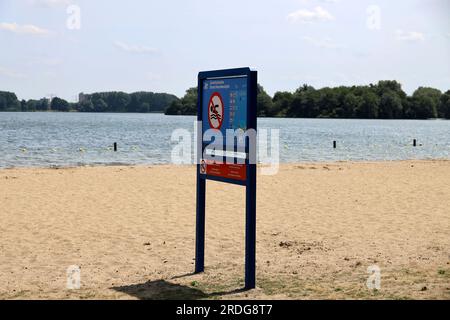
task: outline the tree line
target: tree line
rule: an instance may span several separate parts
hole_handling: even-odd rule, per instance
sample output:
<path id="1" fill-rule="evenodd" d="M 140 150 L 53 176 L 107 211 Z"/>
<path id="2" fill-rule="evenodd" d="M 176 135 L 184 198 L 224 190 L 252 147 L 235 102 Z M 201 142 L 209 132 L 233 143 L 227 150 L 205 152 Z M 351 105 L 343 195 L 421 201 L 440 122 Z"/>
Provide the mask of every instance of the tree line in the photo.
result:
<path id="1" fill-rule="evenodd" d="M 58 97 L 50 99 L 44 98 L 37 100 L 31 99 L 27 101 L 23 100 L 19 101 L 14 93 L 10 92 L 0 91 L 0 111 L 23 112 L 46 111 L 75 112 L 139 112 L 143 113 L 156 112 L 164 112 L 171 103 L 178 99 L 175 95 L 164 93 L 142 92 L 137 92 L 129 94 L 122 92 L 104 92 L 89 94 L 80 93 L 78 102 L 72 103 Z"/>
<path id="2" fill-rule="evenodd" d="M 261 117 L 323 118 L 352 118 L 375 119 L 409 119 L 450 118 L 450 89 L 444 93 L 437 89 L 426 87 L 419 87 L 410 97 L 403 91 L 399 82 L 388 80 L 365 86 L 355 86 L 349 87 L 343 86 L 331 88 L 327 87 L 319 89 L 306 85 L 301 86 L 294 92 L 276 92 L 272 98 L 265 92 L 262 86 L 258 85 L 257 108 L 257 114 Z M 191 88 L 186 91 L 186 95 L 179 100 L 174 100 L 166 111 L 167 115 L 195 115 L 197 111 L 197 88 Z"/>
<path id="3" fill-rule="evenodd" d="M 409 119 L 450 118 L 450 89 L 444 93 L 437 89 L 426 87 L 420 87 L 409 97 L 402 89 L 401 84 L 393 80 L 387 80 L 365 86 L 353 86 L 327 87 L 319 89 L 307 85 L 303 85 L 293 92 L 284 91 L 276 92 L 273 97 L 269 96 L 262 86 L 258 85 L 257 112 L 260 117 L 332 118 L 394 119 Z M 79 103 L 70 103 L 60 98 L 33 100 L 18 100 L 16 95 L 12 92 L 0 91 L 0 111 L 26 111 L 99 112 L 163 112 L 168 115 L 197 115 L 197 88 L 189 88 L 181 99 L 172 94 L 147 92 L 137 92 L 129 94 L 122 92 L 104 92 L 79 95 Z"/>

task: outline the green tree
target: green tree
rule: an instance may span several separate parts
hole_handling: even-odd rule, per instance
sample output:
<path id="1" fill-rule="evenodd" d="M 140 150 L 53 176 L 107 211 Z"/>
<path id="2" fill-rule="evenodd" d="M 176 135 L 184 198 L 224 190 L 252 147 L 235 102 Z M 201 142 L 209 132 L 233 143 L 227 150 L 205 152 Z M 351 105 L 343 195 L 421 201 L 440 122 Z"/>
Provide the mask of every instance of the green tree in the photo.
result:
<path id="1" fill-rule="evenodd" d="M 70 109 L 69 103 L 66 100 L 56 97 L 54 98 L 53 98 L 50 105 L 50 109 L 56 111 L 68 112 Z"/>
<path id="2" fill-rule="evenodd" d="M 309 92 L 307 91 L 315 90 L 315 88 L 306 84 L 304 84 L 298 88 L 294 93 L 295 94 L 300 94 L 304 92 Z"/>
<path id="3" fill-rule="evenodd" d="M 83 102 L 78 103 L 77 107 L 80 112 L 94 112 L 94 106 L 92 102 L 93 101 L 87 100 L 81 101 Z"/>
<path id="4" fill-rule="evenodd" d="M 6 98 L 2 95 L 0 95 L 0 111 L 5 111 L 7 107 L 7 105 Z"/>
<path id="5" fill-rule="evenodd" d="M 180 100 L 174 100 L 166 110 L 165 113 L 167 115 L 182 115 L 182 112 L 183 106 Z"/>
<path id="6" fill-rule="evenodd" d="M 140 102 L 139 95 L 132 94 L 130 98 L 130 101 L 128 105 L 127 106 L 127 111 L 130 112 L 138 112 L 140 106 Z"/>
<path id="7" fill-rule="evenodd" d="M 263 87 L 258 84 L 257 89 L 257 115 L 260 116 L 269 116 L 272 114 L 273 104 L 272 99 L 265 91 Z"/>
<path id="8" fill-rule="evenodd" d="M 379 117 L 385 119 L 390 119 L 401 118 L 402 112 L 403 112 L 401 99 L 396 92 L 392 91 L 393 90 L 388 90 L 382 94 L 380 101 L 379 113 Z"/>
<path id="9" fill-rule="evenodd" d="M 15 93 L 4 91 L 0 91 L 0 111 L 21 111 L 21 104 L 17 97 Z"/>
<path id="10" fill-rule="evenodd" d="M 98 98 L 93 101 L 93 106 L 94 112 L 106 112 L 108 108 L 108 106 L 105 101 L 101 98 Z"/>
<path id="11" fill-rule="evenodd" d="M 437 89 L 426 87 L 419 87 L 412 95 L 413 99 L 419 99 L 415 101 L 423 104 L 427 100 L 429 101 L 429 117 L 433 118 L 438 117 L 443 117 L 443 111 L 441 107 L 441 100 L 442 92 Z M 430 99 L 422 99 L 421 97 L 429 97 Z"/>
<path id="12" fill-rule="evenodd" d="M 437 116 L 437 112 L 436 107 L 432 98 L 428 96 L 416 96 L 418 97 L 413 97 L 412 102 L 412 110 L 414 111 L 415 117 L 415 118 L 419 119 L 436 118 Z"/>
<path id="13" fill-rule="evenodd" d="M 147 110 L 146 112 L 164 112 L 172 102 L 179 99 L 175 95 L 164 93 L 142 92 L 137 92 L 129 94 L 124 92 L 111 92 L 99 92 L 91 94 L 87 94 L 79 95 L 83 98 L 76 104 L 75 109 L 84 112 L 144 112 L 143 110 Z M 95 108 L 95 104 L 98 107 L 99 99 L 101 99 L 106 103 L 106 107 Z M 94 105 L 94 110 L 90 110 L 89 101 Z M 102 111 L 94 111 L 96 110 L 104 110 Z M 146 108 L 147 104 L 149 108 Z"/>
<path id="14" fill-rule="evenodd" d="M 296 90 L 294 94 L 289 108 L 286 112 L 287 116 L 305 118 L 316 117 L 319 115 L 318 102 L 319 96 L 314 88 L 305 84 Z"/>
<path id="15" fill-rule="evenodd" d="M 440 111 L 441 97 L 441 93 L 439 90 L 431 88 L 420 87 L 413 93 L 410 107 L 412 115 L 416 118 L 425 119 L 430 118 L 434 118 L 438 117 L 438 108 Z"/>
<path id="16" fill-rule="evenodd" d="M 357 111 L 360 107 L 361 103 L 361 99 L 351 92 L 349 92 L 349 93 L 345 95 L 343 102 L 344 117 L 347 118 L 353 118 L 356 114 Z"/>
<path id="17" fill-rule="evenodd" d="M 378 96 L 372 91 L 370 89 L 366 89 L 362 95 L 362 102 L 359 107 L 356 113 L 358 118 L 374 119 L 378 118 L 380 100 Z"/>
<path id="18" fill-rule="evenodd" d="M 450 90 L 449 90 L 443 94 L 442 95 L 440 100 L 441 108 L 441 116 L 447 119 L 450 119 Z"/>
<path id="19" fill-rule="evenodd" d="M 404 99 L 408 95 L 404 92 L 400 83 L 394 80 L 380 80 L 376 86 L 373 86 L 374 89 L 380 97 L 385 93 L 389 91 L 391 91 L 395 93 L 399 96 L 400 99 Z"/>
<path id="20" fill-rule="evenodd" d="M 108 106 L 108 111 L 113 112 L 126 112 L 131 99 L 129 95 L 123 92 L 113 92 L 109 93 L 105 93 L 103 96 L 103 100 L 104 99 Z"/>
<path id="21" fill-rule="evenodd" d="M 34 112 L 38 109 L 36 109 L 37 101 L 35 100 L 28 100 L 26 103 L 26 110 L 29 112 Z"/>
<path id="22" fill-rule="evenodd" d="M 36 102 L 36 111 L 49 111 L 50 109 L 50 103 L 49 99 L 46 98 L 42 98 Z"/>
<path id="23" fill-rule="evenodd" d="M 23 99 L 20 102 L 21 107 L 20 111 L 25 112 L 29 111 L 27 109 L 27 101 Z"/>
<path id="24" fill-rule="evenodd" d="M 337 89 L 325 87 L 319 90 L 319 96 L 318 103 L 319 113 L 318 117 L 325 118 L 331 117 L 335 117 L 335 113 L 334 110 L 339 104 L 339 99 L 337 91 Z"/>
<path id="25" fill-rule="evenodd" d="M 150 107 L 149 103 L 145 102 L 143 102 L 140 107 L 139 110 L 140 113 L 148 113 L 150 111 Z"/>
<path id="26" fill-rule="evenodd" d="M 193 88 L 189 88 L 186 92 L 184 97 L 181 99 L 182 109 L 182 114 L 191 115 L 196 115 L 197 113 L 197 101 L 198 97 L 197 93 L 197 89 L 198 88 L 194 87 Z"/>
<path id="27" fill-rule="evenodd" d="M 276 116 L 280 116 L 281 117 L 286 116 L 287 110 L 288 110 L 293 98 L 293 94 L 290 92 L 276 92 L 273 98 L 273 105 L 272 109 L 268 111 L 267 115 L 272 117 Z"/>
<path id="28" fill-rule="evenodd" d="M 197 87 L 193 87 L 188 89 L 183 97 L 179 100 L 172 101 L 172 102 L 165 112 L 168 115 L 197 115 Z"/>

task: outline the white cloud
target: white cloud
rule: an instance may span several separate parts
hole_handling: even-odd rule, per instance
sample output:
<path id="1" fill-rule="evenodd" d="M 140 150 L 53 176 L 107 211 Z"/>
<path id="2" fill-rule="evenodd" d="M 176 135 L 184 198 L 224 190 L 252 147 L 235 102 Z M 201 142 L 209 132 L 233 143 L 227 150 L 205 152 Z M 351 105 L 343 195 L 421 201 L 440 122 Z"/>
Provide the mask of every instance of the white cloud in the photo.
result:
<path id="1" fill-rule="evenodd" d="M 402 30 L 397 30 L 396 32 L 396 36 L 397 40 L 404 41 L 410 41 L 412 42 L 423 41 L 425 40 L 425 36 L 424 34 L 420 32 L 412 31 L 406 32 Z"/>
<path id="2" fill-rule="evenodd" d="M 315 39 L 311 37 L 307 36 L 305 36 L 301 38 L 303 39 L 303 40 L 315 46 L 320 48 L 333 49 L 341 49 L 345 48 L 345 46 L 334 42 L 329 38 L 319 39 Z"/>
<path id="3" fill-rule="evenodd" d="M 0 23 L 0 30 L 3 30 L 19 34 L 41 35 L 47 35 L 51 32 L 47 30 L 30 24 L 22 25 L 16 24 L 18 23 Z"/>
<path id="4" fill-rule="evenodd" d="M 14 71 L 1 67 L 0 68 L 0 76 L 4 76 L 10 78 L 23 79 L 27 77 L 24 74 L 18 73 Z"/>
<path id="5" fill-rule="evenodd" d="M 114 45 L 120 49 L 126 52 L 132 53 L 143 54 L 154 54 L 158 52 L 158 50 L 157 49 L 145 46 L 135 45 L 130 45 L 120 41 L 116 41 L 115 40 Z"/>
<path id="6" fill-rule="evenodd" d="M 324 21 L 329 21 L 334 20 L 334 17 L 327 11 L 321 7 L 317 6 L 312 10 L 305 9 L 301 9 L 297 11 L 291 13 L 287 16 L 287 20 L 292 23 L 298 22 L 303 23 L 310 23 Z"/>

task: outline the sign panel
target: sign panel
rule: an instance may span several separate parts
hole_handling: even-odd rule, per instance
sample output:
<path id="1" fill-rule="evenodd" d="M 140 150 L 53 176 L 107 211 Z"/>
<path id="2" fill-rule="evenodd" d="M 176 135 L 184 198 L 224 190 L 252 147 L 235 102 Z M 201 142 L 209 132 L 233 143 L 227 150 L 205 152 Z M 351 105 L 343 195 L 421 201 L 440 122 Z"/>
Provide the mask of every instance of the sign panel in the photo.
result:
<path id="1" fill-rule="evenodd" d="M 238 129 L 247 130 L 247 77 L 240 77 L 238 78 L 231 78 L 204 80 L 203 85 L 203 95 L 202 99 L 203 119 L 208 119 L 208 121 L 203 121 L 203 133 L 209 129 L 216 129 L 221 131 L 224 137 L 226 134 L 226 130 L 231 129 L 235 130 Z"/>
<path id="2" fill-rule="evenodd" d="M 239 159 L 238 155 L 223 154 L 221 155 L 220 151 L 234 149 L 236 143 L 235 139 L 227 141 L 227 131 L 231 130 L 235 131 L 241 129 L 244 133 L 247 129 L 248 107 L 248 76 L 235 77 L 208 79 L 203 80 L 202 95 L 202 130 L 204 138 L 207 130 L 212 130 L 211 135 L 218 134 L 220 132 L 222 139 L 218 152 L 206 153 L 212 157 L 202 159 L 202 169 L 201 173 L 208 176 L 213 176 L 242 181 L 246 181 L 247 173 L 245 162 L 245 153 L 242 161 L 232 161 L 233 158 Z M 210 143 L 210 141 L 205 141 L 205 143 Z"/>

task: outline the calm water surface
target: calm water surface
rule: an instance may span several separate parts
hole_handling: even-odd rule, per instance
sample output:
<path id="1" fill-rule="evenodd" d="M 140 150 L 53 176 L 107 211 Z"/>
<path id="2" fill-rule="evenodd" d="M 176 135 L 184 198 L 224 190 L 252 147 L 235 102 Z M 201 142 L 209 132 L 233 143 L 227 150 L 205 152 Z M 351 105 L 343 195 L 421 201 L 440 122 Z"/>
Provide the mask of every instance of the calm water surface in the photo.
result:
<path id="1" fill-rule="evenodd" d="M 97 114 L 75 113 L 0 113 L 0 167 L 33 167 L 121 164 L 125 165 L 170 163 L 172 147 L 177 143 L 171 142 L 171 136 L 174 129 L 183 128 L 193 133 L 195 117 L 185 116 L 167 116 L 160 114 Z M 362 160 L 446 159 L 450 159 L 450 121 L 442 120 L 357 120 L 335 119 L 284 119 L 262 118 L 257 120 L 259 128 L 272 129 L 280 129 L 280 158 L 282 162 Z M 118 152 L 112 151 L 112 143 L 117 141 L 119 148 Z M 415 137 L 419 144 L 416 148 L 412 147 L 412 141 Z M 333 139 L 337 141 L 337 149 L 332 148 Z"/>

